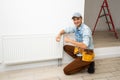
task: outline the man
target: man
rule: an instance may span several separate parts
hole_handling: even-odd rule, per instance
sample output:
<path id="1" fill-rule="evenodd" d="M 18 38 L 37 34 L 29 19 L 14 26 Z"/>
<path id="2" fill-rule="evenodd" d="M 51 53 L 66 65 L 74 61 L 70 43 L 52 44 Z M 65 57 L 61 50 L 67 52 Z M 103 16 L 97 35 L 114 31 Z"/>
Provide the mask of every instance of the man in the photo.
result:
<path id="1" fill-rule="evenodd" d="M 74 13 L 72 17 L 72 19 L 74 23 L 75 26 L 73 27 L 67 27 L 61 30 L 58 35 L 57 34 L 56 41 L 59 42 L 60 40 L 62 35 L 66 33 L 75 33 L 75 40 L 73 40 L 68 37 L 64 37 L 64 40 L 65 42 L 73 44 L 75 46 L 69 45 L 64 45 L 64 51 L 69 55 L 75 59 L 74 61 L 67 65 L 64 69 L 64 73 L 67 75 L 68 75 L 79 72 L 83 69 L 88 68 L 88 73 L 94 73 L 95 69 L 94 71 L 94 60 L 90 61 L 91 62 L 87 61 L 83 61 L 82 58 L 82 53 L 81 55 L 80 50 L 87 50 L 85 49 L 92 50 L 92 52 L 94 47 L 93 42 L 92 35 L 91 31 L 89 27 L 83 23 L 82 22 L 82 17 L 80 13 Z M 79 50 L 79 53 L 75 54 L 74 53 L 76 46 Z"/>

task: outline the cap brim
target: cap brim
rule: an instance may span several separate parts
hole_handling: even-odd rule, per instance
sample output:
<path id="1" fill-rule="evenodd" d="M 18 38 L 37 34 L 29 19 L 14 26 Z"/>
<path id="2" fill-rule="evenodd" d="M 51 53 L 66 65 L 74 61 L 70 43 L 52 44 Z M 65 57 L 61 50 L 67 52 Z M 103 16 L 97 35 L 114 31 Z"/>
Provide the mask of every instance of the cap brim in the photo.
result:
<path id="1" fill-rule="evenodd" d="M 73 16 L 72 19 L 77 18 L 83 18 L 81 16 L 77 17 L 79 16 Z"/>

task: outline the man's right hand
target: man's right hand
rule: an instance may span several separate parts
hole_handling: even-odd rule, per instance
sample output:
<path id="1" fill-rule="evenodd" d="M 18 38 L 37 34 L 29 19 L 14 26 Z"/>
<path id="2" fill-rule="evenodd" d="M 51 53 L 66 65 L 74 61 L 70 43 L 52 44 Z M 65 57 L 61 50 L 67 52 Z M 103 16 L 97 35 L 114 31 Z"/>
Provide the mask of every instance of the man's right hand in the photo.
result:
<path id="1" fill-rule="evenodd" d="M 61 35 L 57 35 L 56 40 L 58 42 L 60 42 L 61 39 Z"/>
<path id="2" fill-rule="evenodd" d="M 56 39 L 57 42 L 60 42 L 61 38 L 61 36 L 66 32 L 63 30 L 61 30 L 57 36 Z"/>

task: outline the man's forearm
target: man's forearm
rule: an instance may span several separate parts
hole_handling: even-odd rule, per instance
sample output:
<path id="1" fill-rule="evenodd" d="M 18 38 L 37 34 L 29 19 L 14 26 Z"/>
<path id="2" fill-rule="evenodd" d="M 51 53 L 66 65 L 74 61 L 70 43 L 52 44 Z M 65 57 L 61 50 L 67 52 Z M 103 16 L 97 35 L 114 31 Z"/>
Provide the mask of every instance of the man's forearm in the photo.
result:
<path id="1" fill-rule="evenodd" d="M 63 30 L 61 30 L 58 35 L 61 36 L 66 32 Z"/>
<path id="2" fill-rule="evenodd" d="M 88 47 L 82 42 L 77 42 L 73 40 L 70 40 L 70 43 L 76 46 L 81 48 L 86 49 Z"/>

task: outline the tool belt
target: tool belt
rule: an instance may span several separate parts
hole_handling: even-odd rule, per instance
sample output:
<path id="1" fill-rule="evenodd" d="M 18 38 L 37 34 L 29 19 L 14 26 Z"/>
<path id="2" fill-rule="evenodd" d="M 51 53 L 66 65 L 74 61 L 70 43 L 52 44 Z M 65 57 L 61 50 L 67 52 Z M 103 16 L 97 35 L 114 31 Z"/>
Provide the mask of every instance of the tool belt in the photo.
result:
<path id="1" fill-rule="evenodd" d="M 74 54 L 76 54 L 81 53 L 82 55 L 82 61 L 86 61 L 89 62 L 93 61 L 93 60 L 95 56 L 94 51 L 91 49 L 81 49 L 77 47 L 75 47 L 74 50 Z"/>

